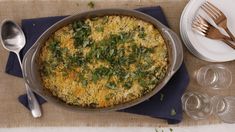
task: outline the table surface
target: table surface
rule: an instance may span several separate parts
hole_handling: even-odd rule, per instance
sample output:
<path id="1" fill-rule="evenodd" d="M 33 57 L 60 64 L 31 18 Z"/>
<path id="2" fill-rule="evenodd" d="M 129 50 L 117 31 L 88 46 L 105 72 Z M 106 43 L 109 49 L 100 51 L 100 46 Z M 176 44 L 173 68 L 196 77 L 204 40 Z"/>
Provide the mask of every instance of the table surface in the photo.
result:
<path id="1" fill-rule="evenodd" d="M 92 114 L 69 111 L 59 108 L 50 103 L 43 104 L 43 116 L 38 119 L 33 119 L 29 111 L 25 108 L 17 101 L 17 97 L 25 92 L 23 79 L 9 75 L 4 72 L 6 63 L 8 56 L 8 52 L 4 50 L 2 46 L 0 46 L 0 98 L 1 102 L 0 109 L 0 127 L 12 127 L 43 126 L 124 126 L 140 126 L 161 127 L 168 126 L 166 121 L 145 116 L 117 112 L 105 113 L 96 113 Z M 50 1 L 44 0 L 0 0 L 0 21 L 7 18 L 15 21 L 19 23 L 21 19 L 43 17 L 47 16 L 68 15 L 77 13 L 83 11 L 91 10 L 86 4 L 91 1 L 81 0 L 69 0 L 65 1 L 61 0 L 54 0 Z M 188 0 L 115 0 L 98 0 L 94 2 L 95 4 L 95 9 L 116 7 L 132 9 L 140 7 L 153 6 L 160 5 L 163 9 L 171 28 L 177 33 L 179 34 L 179 27 L 180 15 Z M 204 92 L 210 95 L 234 95 L 235 93 L 234 86 L 235 88 L 235 82 L 233 82 L 230 88 L 222 91 L 214 91 L 198 86 L 193 76 L 195 71 L 202 66 L 207 65 L 211 63 L 200 60 L 191 54 L 184 47 L 184 60 L 190 75 L 191 80 L 187 90 L 192 91 Z M 221 123 L 216 117 L 212 116 L 206 120 L 195 121 L 184 115 L 182 123 L 175 125 L 178 126 L 189 126 Z M 233 77 L 235 74 L 235 61 L 232 62 L 222 63 L 223 64 L 232 70 Z"/>

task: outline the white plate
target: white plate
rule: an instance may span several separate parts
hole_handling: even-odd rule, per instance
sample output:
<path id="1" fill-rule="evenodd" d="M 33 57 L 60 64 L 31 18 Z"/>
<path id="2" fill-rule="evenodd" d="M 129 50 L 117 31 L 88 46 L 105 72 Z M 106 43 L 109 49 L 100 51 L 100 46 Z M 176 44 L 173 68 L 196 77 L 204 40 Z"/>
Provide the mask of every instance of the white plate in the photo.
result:
<path id="1" fill-rule="evenodd" d="M 235 60 L 235 50 L 232 49 L 222 42 L 214 40 L 209 39 L 202 36 L 192 30 L 191 25 L 193 19 L 198 13 L 203 15 L 203 16 L 207 17 L 207 19 L 211 21 L 200 9 L 200 5 L 206 1 L 207 0 L 191 0 L 185 8 L 183 12 L 181 17 L 180 28 L 182 38 L 186 46 L 193 54 L 201 59 L 208 61 L 215 62 L 223 62 Z M 230 30 L 231 28 L 231 32 L 235 33 L 235 22 L 235 10 L 233 10 L 233 6 L 235 5 L 235 1 L 233 0 L 210 0 L 210 2 L 217 6 L 220 10 L 221 9 L 228 18 L 228 26 Z"/>
<path id="2" fill-rule="evenodd" d="M 186 19 L 184 19 L 187 15 L 185 14 L 188 14 L 188 10 L 191 8 L 192 4 L 192 1 L 194 0 L 191 0 L 186 6 L 182 13 L 181 17 L 180 28 L 182 40 L 183 40 L 185 45 L 192 54 L 193 54 L 197 57 L 204 60 L 208 61 L 212 61 L 214 60 L 209 60 L 209 59 L 203 56 L 198 52 L 197 52 L 191 44 L 191 42 L 189 40 L 187 36 L 185 27 L 184 23 L 186 23 Z"/>

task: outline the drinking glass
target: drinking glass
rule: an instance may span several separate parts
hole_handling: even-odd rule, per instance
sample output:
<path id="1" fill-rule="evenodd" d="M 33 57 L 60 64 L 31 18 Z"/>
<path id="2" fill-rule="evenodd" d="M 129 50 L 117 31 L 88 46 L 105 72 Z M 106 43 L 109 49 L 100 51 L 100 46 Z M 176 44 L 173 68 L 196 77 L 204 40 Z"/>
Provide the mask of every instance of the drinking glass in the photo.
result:
<path id="1" fill-rule="evenodd" d="M 183 108 L 187 115 L 194 119 L 198 120 L 199 119 L 204 119 L 208 117 L 212 114 L 213 110 L 212 104 L 211 104 L 209 96 L 205 94 L 201 94 L 194 92 L 190 92 L 192 93 L 186 93 L 182 96 L 181 100 L 182 99 Z"/>
<path id="2" fill-rule="evenodd" d="M 227 88 L 231 85 L 232 81 L 232 75 L 230 70 L 223 65 L 219 64 L 213 64 L 215 65 L 210 65 L 202 67 L 195 73 L 198 84 L 204 87 L 210 87 L 208 88 L 218 89 Z"/>
<path id="3" fill-rule="evenodd" d="M 235 123 L 235 97 L 233 96 L 221 97 L 223 96 L 216 96 L 212 97 L 213 108 L 214 114 L 218 116 L 223 122 L 228 123 Z"/>
<path id="4" fill-rule="evenodd" d="M 188 92 L 184 94 L 181 99 L 182 101 L 183 109 L 186 113 L 186 114 L 192 118 L 197 120 L 200 119 L 204 119 L 208 118 L 211 114 L 213 114 L 219 117 L 223 122 L 228 123 L 235 123 L 235 96 L 216 96 L 210 97 L 206 94 L 204 94 L 193 92 Z"/>

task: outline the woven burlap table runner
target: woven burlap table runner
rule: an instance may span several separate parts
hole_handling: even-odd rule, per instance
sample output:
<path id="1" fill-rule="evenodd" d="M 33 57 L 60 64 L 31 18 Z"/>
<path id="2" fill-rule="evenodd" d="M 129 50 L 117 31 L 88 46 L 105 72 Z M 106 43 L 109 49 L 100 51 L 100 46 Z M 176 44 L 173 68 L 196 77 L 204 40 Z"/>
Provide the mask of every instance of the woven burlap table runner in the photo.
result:
<path id="1" fill-rule="evenodd" d="M 0 127 L 12 127 L 45 126 L 146 126 L 159 127 L 168 125 L 166 121 L 145 116 L 117 112 L 107 113 L 97 113 L 93 114 L 68 111 L 57 107 L 50 103 L 43 104 L 43 117 L 34 120 L 26 108 L 21 105 L 17 100 L 17 97 L 25 92 L 23 79 L 8 75 L 4 72 L 6 63 L 8 56 L 8 52 L 6 51 L 0 45 L 0 102 L 1 100 L 0 109 Z M 79 0 L 54 0 L 50 1 L 44 0 L 0 0 L 0 21 L 6 18 L 14 20 L 18 22 L 22 19 L 31 18 L 43 17 L 47 16 L 68 15 L 74 14 L 82 11 L 91 10 L 91 8 L 86 4 L 91 1 Z M 139 7 L 160 5 L 163 9 L 171 28 L 179 34 L 179 23 L 181 12 L 189 0 L 112 0 L 95 0 L 95 9 L 117 7 L 133 9 Z M 194 71 L 202 66 L 210 64 L 196 58 L 185 49 L 184 50 L 185 62 L 190 75 L 191 81 L 187 90 L 192 91 L 206 92 L 210 95 L 218 94 L 221 95 L 235 95 L 235 83 L 234 81 L 229 89 L 221 91 L 214 91 L 203 88 L 197 85 L 193 77 Z M 212 117 L 206 120 L 198 121 L 192 120 L 185 115 L 182 123 L 178 124 L 180 126 L 199 125 L 221 123 L 216 117 Z M 233 76 L 235 76 L 235 61 L 232 62 L 224 63 L 223 64 L 232 70 Z"/>

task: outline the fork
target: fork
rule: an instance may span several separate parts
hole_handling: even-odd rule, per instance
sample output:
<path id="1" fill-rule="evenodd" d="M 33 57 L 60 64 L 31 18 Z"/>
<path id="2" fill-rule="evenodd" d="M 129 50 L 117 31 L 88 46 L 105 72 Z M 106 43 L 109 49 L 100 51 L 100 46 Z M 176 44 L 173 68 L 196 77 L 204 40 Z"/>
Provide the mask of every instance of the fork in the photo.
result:
<path id="1" fill-rule="evenodd" d="M 195 18 L 192 23 L 192 27 L 195 31 L 204 36 L 211 39 L 220 40 L 222 41 L 232 48 L 235 49 L 235 45 L 233 45 L 233 44 L 229 42 L 233 40 L 229 37 L 222 34 L 219 30 L 209 23 L 209 22 L 199 15 L 196 17 Z"/>
<path id="2" fill-rule="evenodd" d="M 212 19 L 216 24 L 217 25 L 225 30 L 233 41 L 235 41 L 235 37 L 234 36 L 228 28 L 227 25 L 227 18 L 221 10 L 220 10 L 215 6 L 209 2 L 208 1 L 204 3 L 201 7 Z"/>

